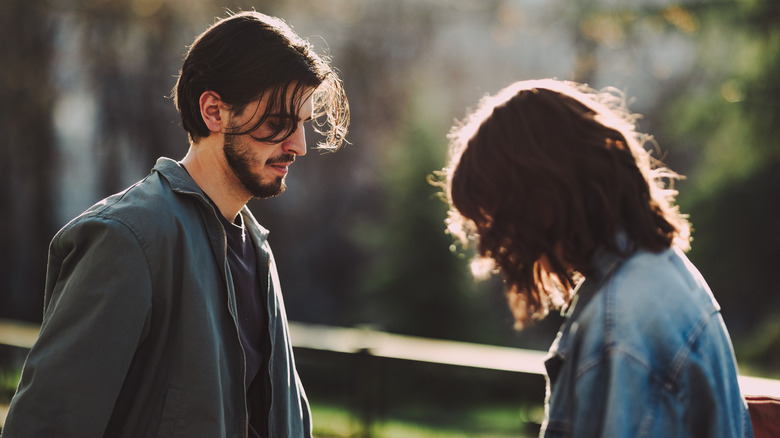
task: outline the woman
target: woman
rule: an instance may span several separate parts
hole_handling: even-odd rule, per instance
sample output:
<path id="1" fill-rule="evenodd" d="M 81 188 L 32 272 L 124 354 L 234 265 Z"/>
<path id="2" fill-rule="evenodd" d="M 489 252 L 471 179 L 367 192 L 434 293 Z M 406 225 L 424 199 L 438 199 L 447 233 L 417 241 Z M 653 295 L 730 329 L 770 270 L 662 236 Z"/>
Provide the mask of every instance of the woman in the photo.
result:
<path id="1" fill-rule="evenodd" d="M 753 435 L 747 408 L 737 382 L 737 367 L 731 342 L 717 304 L 703 278 L 682 252 L 689 248 L 690 226 L 674 204 L 674 191 L 669 187 L 677 175 L 654 162 L 643 146 L 651 139 L 635 131 L 636 116 L 629 113 L 619 93 L 596 92 L 578 84 L 553 80 L 516 82 L 494 96 L 486 97 L 464 123 L 451 131 L 450 163 L 445 170 L 445 188 L 450 206 L 448 229 L 465 243 L 476 242 L 477 255 L 472 267 L 476 271 L 501 273 L 507 286 L 507 298 L 518 328 L 552 310 L 565 309 L 566 318 L 545 362 L 549 375 L 542 437 L 749 437 Z"/>

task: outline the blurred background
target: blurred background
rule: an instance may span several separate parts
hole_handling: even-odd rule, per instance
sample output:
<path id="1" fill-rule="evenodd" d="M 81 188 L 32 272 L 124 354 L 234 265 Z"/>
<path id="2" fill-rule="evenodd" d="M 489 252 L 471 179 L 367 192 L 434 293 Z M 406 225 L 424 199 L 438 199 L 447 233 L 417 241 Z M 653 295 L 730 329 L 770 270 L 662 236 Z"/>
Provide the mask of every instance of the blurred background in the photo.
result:
<path id="1" fill-rule="evenodd" d="M 469 253 L 450 249 L 454 240 L 443 232 L 446 207 L 426 178 L 444 165 L 448 129 L 483 97 L 517 80 L 547 77 L 585 82 L 596 88 L 613 86 L 627 93 L 632 111 L 641 113 L 640 130 L 654 135 L 660 146 L 658 157 L 688 178 L 677 185 L 681 207 L 696 228 L 690 257 L 710 283 L 731 332 L 742 374 L 780 378 L 780 291 L 774 271 L 780 264 L 780 7 L 778 0 L 326 0 L 2 0 L 0 22 L 4 47 L 0 52 L 0 198 L 0 318 L 40 323 L 48 241 L 61 226 L 98 200 L 123 189 L 147 174 L 158 156 L 182 158 L 188 144 L 169 95 L 189 43 L 227 11 L 255 10 L 282 17 L 330 58 L 341 73 L 353 112 L 348 146 L 333 154 L 313 151 L 295 164 L 283 197 L 249 203 L 261 223 L 269 228 L 291 321 L 340 327 L 356 327 L 420 337 L 541 350 L 547 349 L 561 320 L 557 314 L 522 332 L 514 332 L 499 278 L 476 283 L 467 270 Z M 313 405 L 318 436 L 515 436 L 534 433 L 541 415 L 542 384 L 515 374 L 389 360 L 364 362 L 360 358 L 300 351 L 299 368 Z M 11 398 L 27 350 L 0 345 L 0 405 Z M 379 425 L 366 429 L 354 413 L 368 384 L 370 405 Z M 355 370 L 373 370 L 366 380 L 355 381 Z"/>

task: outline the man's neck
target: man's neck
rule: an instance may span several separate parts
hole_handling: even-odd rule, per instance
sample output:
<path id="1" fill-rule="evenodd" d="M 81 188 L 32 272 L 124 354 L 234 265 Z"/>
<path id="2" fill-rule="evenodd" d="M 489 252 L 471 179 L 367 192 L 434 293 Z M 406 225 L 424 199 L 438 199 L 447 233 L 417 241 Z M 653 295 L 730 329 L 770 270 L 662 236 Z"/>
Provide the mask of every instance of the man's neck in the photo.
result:
<path id="1" fill-rule="evenodd" d="M 251 195 L 236 187 L 241 187 L 240 183 L 221 152 L 222 148 L 210 143 L 218 140 L 210 137 L 202 140 L 197 144 L 191 144 L 189 150 L 181 162 L 196 183 L 215 203 L 224 217 L 233 223 L 238 213 L 251 198 Z"/>

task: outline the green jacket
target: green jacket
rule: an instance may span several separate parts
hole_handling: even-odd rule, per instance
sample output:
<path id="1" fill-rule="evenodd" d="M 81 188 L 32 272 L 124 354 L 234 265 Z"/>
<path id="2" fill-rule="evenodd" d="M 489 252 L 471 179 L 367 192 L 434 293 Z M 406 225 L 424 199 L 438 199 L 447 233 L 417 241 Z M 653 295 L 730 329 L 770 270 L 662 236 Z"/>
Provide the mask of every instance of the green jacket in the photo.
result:
<path id="1" fill-rule="evenodd" d="M 40 336 L 27 358 L 18 391 L 11 403 L 3 438 L 39 437 L 118 438 L 165 437 L 246 437 L 248 425 L 244 380 L 244 355 L 235 319 L 236 300 L 226 258 L 226 236 L 215 209 L 185 170 L 172 160 L 162 157 L 148 177 L 126 190 L 101 201 L 66 225 L 51 241 L 45 292 L 44 315 Z M 270 355 L 267 369 L 271 390 L 268 422 L 270 438 L 311 436 L 310 408 L 296 371 L 277 271 L 267 239 L 267 234 L 245 206 L 241 213 L 258 251 L 259 273 L 268 273 L 267 291 Z"/>

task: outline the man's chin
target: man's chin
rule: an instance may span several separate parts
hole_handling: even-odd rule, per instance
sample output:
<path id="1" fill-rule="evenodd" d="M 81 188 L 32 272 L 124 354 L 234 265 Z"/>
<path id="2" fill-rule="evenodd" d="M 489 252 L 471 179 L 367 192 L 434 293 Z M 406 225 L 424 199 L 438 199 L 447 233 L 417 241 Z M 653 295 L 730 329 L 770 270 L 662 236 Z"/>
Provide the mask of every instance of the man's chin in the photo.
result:
<path id="1" fill-rule="evenodd" d="M 285 190 L 284 188 L 272 193 L 270 192 L 264 192 L 258 193 L 254 195 L 254 198 L 259 199 L 268 199 L 276 197 L 282 194 Z"/>
<path id="2" fill-rule="evenodd" d="M 285 191 L 287 187 L 285 182 L 282 180 L 273 184 L 259 185 L 252 188 L 251 192 L 254 198 L 263 199 L 272 198 L 277 196 L 281 194 Z"/>

